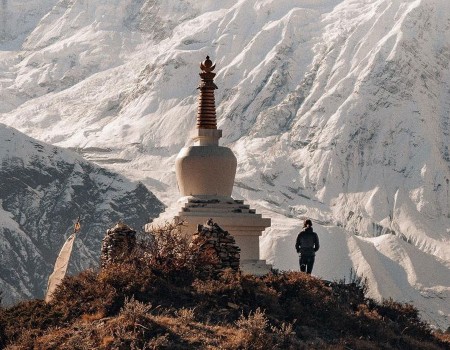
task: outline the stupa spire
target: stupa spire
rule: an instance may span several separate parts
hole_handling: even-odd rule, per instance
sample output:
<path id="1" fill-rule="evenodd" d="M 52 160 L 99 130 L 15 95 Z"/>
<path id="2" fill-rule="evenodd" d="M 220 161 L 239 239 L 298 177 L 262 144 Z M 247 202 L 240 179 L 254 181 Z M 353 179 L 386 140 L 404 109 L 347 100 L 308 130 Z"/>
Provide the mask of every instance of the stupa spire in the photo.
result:
<path id="1" fill-rule="evenodd" d="M 216 74 L 214 72 L 215 66 L 208 56 L 207 56 L 205 61 L 200 63 L 200 68 L 203 72 L 199 73 L 201 81 L 198 87 L 200 91 L 198 102 L 197 122 L 196 127 L 198 129 L 217 129 L 216 113 L 214 91 L 217 87 L 213 81 Z"/>

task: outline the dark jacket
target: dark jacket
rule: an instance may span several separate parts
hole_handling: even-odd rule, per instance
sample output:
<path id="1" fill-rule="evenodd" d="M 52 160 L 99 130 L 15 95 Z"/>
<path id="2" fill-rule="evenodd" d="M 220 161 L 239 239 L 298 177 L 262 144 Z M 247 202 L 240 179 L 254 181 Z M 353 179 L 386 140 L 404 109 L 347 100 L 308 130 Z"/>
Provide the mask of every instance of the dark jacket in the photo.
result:
<path id="1" fill-rule="evenodd" d="M 297 252 L 305 256 L 315 256 L 315 252 L 319 250 L 320 245 L 319 244 L 319 239 L 317 234 L 313 231 L 312 227 L 308 227 L 301 231 L 297 237 L 295 248 L 296 248 Z"/>

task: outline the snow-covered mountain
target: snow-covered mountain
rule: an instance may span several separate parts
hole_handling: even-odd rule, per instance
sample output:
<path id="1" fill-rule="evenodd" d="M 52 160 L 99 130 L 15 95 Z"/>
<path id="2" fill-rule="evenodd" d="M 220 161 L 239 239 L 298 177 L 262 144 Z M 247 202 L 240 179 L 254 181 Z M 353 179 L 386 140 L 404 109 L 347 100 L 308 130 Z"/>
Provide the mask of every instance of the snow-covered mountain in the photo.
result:
<path id="1" fill-rule="evenodd" d="M 111 227 L 120 219 L 139 230 L 150 218 L 156 217 L 163 209 L 161 202 L 142 184 L 133 183 L 119 175 L 90 163 L 77 154 L 54 146 L 44 144 L 28 137 L 14 129 L 0 123 L 0 137 L 1 141 L 0 158 L 0 286 L 6 303 L 24 298 L 43 297 L 48 279 L 60 249 L 68 235 L 72 232 L 75 220 L 80 216 L 82 225 L 69 267 L 71 273 L 90 267 L 97 267 L 100 250 L 100 244 L 107 228 Z"/>
<path id="2" fill-rule="evenodd" d="M 262 255 L 281 269 L 298 268 L 293 245 L 301 217 L 311 217 L 323 242 L 314 273 L 328 279 L 342 278 L 352 267 L 369 278 L 371 296 L 414 302 L 427 320 L 445 329 L 450 319 L 450 161 L 449 149 L 450 81 L 450 3 L 446 0 L 245 0 L 234 1 L 150 0 L 33 0 L 25 1 L 3 1 L 1 9 L 0 80 L 0 121 L 42 141 L 77 150 L 85 157 L 143 183 L 169 206 L 178 196 L 173 164 L 177 152 L 189 141 L 189 132 L 195 125 L 198 63 L 208 54 L 216 61 L 218 122 L 224 133 L 223 143 L 233 149 L 239 161 L 234 196 L 246 199 L 274 221 L 261 241 Z"/>

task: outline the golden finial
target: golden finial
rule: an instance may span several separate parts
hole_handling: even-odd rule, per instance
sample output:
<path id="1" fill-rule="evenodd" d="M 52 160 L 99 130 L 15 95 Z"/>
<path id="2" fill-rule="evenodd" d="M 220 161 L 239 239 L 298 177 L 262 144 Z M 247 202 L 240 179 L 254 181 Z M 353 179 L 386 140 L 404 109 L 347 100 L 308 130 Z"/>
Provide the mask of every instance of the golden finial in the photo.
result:
<path id="1" fill-rule="evenodd" d="M 215 68 L 215 64 L 214 66 L 212 61 L 211 61 L 209 56 L 206 56 L 206 60 L 200 63 L 200 67 L 203 72 L 208 73 L 212 72 Z"/>

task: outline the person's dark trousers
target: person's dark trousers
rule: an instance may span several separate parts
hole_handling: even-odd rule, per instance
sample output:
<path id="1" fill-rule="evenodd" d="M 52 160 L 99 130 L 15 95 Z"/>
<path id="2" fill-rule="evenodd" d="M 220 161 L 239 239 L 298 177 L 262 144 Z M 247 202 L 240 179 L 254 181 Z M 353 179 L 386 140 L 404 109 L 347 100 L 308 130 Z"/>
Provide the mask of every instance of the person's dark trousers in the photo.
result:
<path id="1" fill-rule="evenodd" d="M 307 274 L 311 274 L 313 267 L 315 259 L 315 256 L 305 256 L 301 255 L 299 260 L 300 268 L 301 271 L 304 272 L 306 271 Z"/>

